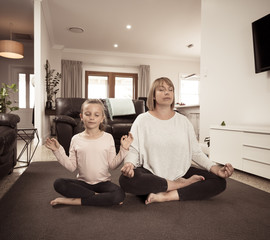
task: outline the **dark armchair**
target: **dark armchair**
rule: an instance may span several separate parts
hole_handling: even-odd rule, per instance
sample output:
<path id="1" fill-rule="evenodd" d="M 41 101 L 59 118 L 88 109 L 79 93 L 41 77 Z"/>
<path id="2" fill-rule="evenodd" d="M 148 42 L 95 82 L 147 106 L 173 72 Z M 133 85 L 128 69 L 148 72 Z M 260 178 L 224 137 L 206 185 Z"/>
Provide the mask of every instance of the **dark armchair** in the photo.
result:
<path id="1" fill-rule="evenodd" d="M 14 170 L 13 169 L 17 162 L 17 123 L 20 122 L 20 118 L 18 115 L 14 114 L 8 114 L 0 113 L 0 167 L 0 178 L 1 178 L 10 173 Z"/>

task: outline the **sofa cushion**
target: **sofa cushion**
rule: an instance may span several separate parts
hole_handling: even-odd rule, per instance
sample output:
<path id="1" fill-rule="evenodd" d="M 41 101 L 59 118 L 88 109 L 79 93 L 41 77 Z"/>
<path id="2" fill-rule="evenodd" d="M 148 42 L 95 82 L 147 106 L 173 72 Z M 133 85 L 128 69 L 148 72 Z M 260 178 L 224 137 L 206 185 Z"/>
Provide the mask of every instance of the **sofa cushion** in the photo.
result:
<path id="1" fill-rule="evenodd" d="M 15 128 L 16 127 L 18 122 L 20 122 L 20 117 L 18 115 L 9 113 L 8 114 L 4 113 L 0 113 L 0 125 L 3 126 L 7 126 L 13 128 Z"/>
<path id="2" fill-rule="evenodd" d="M 14 153 L 12 152 L 10 153 L 6 153 L 5 155 L 1 155 L 0 158 L 0 178 L 1 178 L 7 174 L 13 171 L 12 168 L 13 170 L 13 165 L 12 161 L 7 161 L 7 159 L 12 158 L 14 157 Z"/>
<path id="3" fill-rule="evenodd" d="M 129 132 L 131 128 L 132 124 L 133 123 L 120 123 L 112 125 L 112 132 L 113 136 L 120 139 L 123 135 L 127 135 Z"/>
<path id="4" fill-rule="evenodd" d="M 55 117 L 54 120 L 56 122 L 61 123 L 59 122 L 63 123 L 67 123 L 71 125 L 72 126 L 76 126 L 77 124 L 77 123 L 74 118 L 73 118 L 69 116 L 63 115 L 59 115 Z"/>
<path id="5" fill-rule="evenodd" d="M 12 128 L 4 126 L 0 126 L 0 130 L 1 134 L 0 139 L 0 155 L 4 155 L 5 154 L 13 149 L 16 143 L 15 139 L 16 141 L 17 135 L 16 130 L 15 130 Z"/>
<path id="6" fill-rule="evenodd" d="M 132 124 L 133 123 L 119 123 L 112 125 L 112 134 L 114 138 L 116 147 L 121 145 L 120 142 L 121 138 L 123 135 L 127 135 L 129 132 L 131 128 Z"/>
<path id="7" fill-rule="evenodd" d="M 80 111 L 76 111 L 72 110 L 74 111 L 71 110 L 69 111 L 68 112 L 67 110 L 66 115 L 71 117 L 74 118 L 80 118 Z"/>
<path id="8" fill-rule="evenodd" d="M 76 126 L 74 128 L 74 132 L 73 133 L 74 135 L 82 132 L 85 130 L 83 122 L 82 123 L 81 119 L 77 118 L 74 119 L 76 123 Z"/>
<path id="9" fill-rule="evenodd" d="M 133 123 L 136 118 L 136 116 L 135 115 L 131 115 L 129 116 L 120 116 L 114 117 L 113 121 L 109 120 L 108 119 L 108 124 L 113 125 L 118 124 Z"/>
<path id="10" fill-rule="evenodd" d="M 77 115 L 79 118 L 80 109 L 81 111 L 81 106 L 86 99 L 87 98 L 57 98 L 56 101 L 56 115 L 66 115 L 75 118 Z"/>
<path id="11" fill-rule="evenodd" d="M 107 109 L 111 120 L 113 120 L 113 117 L 116 116 L 123 116 L 134 115 L 136 114 L 134 104 L 132 100 L 133 99 L 123 99 L 107 98 L 106 101 Z"/>

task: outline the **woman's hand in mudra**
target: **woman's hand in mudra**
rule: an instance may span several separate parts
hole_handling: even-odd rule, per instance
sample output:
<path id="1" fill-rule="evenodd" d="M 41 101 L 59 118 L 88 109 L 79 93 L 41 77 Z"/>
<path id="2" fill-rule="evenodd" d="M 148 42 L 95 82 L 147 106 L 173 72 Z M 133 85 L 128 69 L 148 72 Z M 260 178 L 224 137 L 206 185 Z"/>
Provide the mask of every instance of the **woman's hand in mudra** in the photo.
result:
<path id="1" fill-rule="evenodd" d="M 128 163 L 125 163 L 123 167 L 121 169 L 122 174 L 127 177 L 132 178 L 134 175 L 134 165 L 132 163 L 126 162 Z"/>
<path id="2" fill-rule="evenodd" d="M 217 165 L 212 166 L 210 171 L 217 175 L 218 176 L 223 178 L 227 178 L 231 176 L 233 174 L 234 170 L 234 169 L 231 164 L 227 163 L 222 167 L 221 167 Z"/>

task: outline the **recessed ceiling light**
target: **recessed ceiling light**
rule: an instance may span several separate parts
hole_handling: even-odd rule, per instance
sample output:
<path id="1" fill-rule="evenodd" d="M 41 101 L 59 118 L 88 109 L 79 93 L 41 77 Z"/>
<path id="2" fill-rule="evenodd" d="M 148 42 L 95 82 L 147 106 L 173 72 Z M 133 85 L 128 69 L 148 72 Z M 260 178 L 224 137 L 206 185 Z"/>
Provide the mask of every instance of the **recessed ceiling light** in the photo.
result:
<path id="1" fill-rule="evenodd" d="M 114 44 L 114 47 L 117 48 L 118 46 L 118 44 Z"/>
<path id="2" fill-rule="evenodd" d="M 133 27 L 130 25 L 126 25 L 127 30 L 128 29 L 131 29 Z"/>
<path id="3" fill-rule="evenodd" d="M 70 30 L 68 31 L 75 33 L 83 33 L 84 31 L 85 30 L 79 27 L 71 27 L 67 29 Z"/>

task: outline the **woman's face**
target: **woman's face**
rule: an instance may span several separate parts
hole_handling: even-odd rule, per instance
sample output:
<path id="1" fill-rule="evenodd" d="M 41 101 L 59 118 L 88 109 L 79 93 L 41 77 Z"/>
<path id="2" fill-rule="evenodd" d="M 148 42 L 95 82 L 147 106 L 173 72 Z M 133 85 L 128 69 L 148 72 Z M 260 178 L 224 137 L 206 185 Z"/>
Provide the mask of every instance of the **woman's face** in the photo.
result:
<path id="1" fill-rule="evenodd" d="M 99 105 L 101 104 L 96 104 L 90 103 L 92 104 L 85 104 L 84 108 L 83 106 L 83 111 L 80 115 L 86 129 L 98 129 L 101 123 L 103 122 L 104 118 L 102 108 L 103 107 Z"/>
<path id="2" fill-rule="evenodd" d="M 156 88 L 155 92 L 155 96 L 156 104 L 159 105 L 169 105 L 169 106 L 173 103 L 174 97 L 174 91 L 172 86 L 170 86 L 165 82 L 164 81 L 161 85 Z"/>

